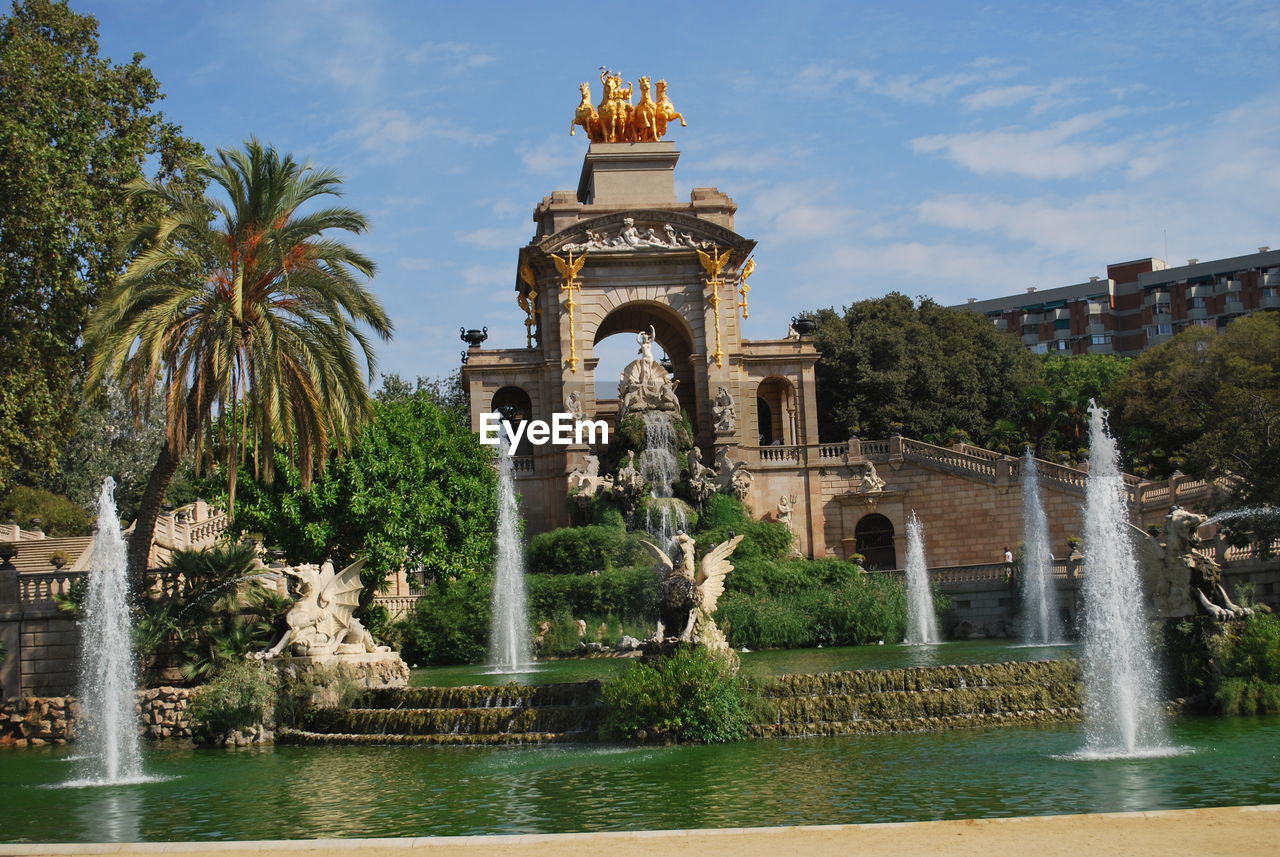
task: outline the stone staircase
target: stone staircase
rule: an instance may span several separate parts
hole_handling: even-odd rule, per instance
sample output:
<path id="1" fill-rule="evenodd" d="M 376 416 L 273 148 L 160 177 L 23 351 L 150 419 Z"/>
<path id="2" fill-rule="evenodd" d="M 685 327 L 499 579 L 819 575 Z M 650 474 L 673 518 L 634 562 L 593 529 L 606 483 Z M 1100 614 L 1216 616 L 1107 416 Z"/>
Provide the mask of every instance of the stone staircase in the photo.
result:
<path id="1" fill-rule="evenodd" d="M 1078 662 L 1071 660 L 968 665 L 779 676 L 764 691 L 774 713 L 773 722 L 751 726 L 751 736 L 759 738 L 941 730 L 959 728 L 1068 721 L 1081 718 L 1081 688 Z"/>
<path id="2" fill-rule="evenodd" d="M 281 729 L 276 734 L 280 743 L 315 744 L 378 744 L 454 746 L 483 745 L 524 745 L 596 740 L 604 714 L 599 681 L 531 686 L 416 687 L 370 691 L 354 708 L 319 715 L 304 729 Z"/>

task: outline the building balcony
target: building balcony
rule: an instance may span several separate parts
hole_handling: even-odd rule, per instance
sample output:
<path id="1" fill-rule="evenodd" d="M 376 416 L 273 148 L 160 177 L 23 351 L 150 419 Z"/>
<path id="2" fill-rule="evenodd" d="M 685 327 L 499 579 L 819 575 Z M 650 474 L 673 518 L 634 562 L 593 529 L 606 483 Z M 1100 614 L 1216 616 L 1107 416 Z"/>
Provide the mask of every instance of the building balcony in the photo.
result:
<path id="1" fill-rule="evenodd" d="M 1088 353 L 1095 354 L 1109 354 L 1114 353 L 1114 345 L 1109 339 L 1106 343 L 1090 343 L 1088 346 Z"/>
<path id="2" fill-rule="evenodd" d="M 1068 319 L 1070 318 L 1070 309 L 1066 307 L 1062 307 L 1054 310 L 1052 315 L 1054 321 L 1058 321 Z"/>
<path id="3" fill-rule="evenodd" d="M 1274 270 L 1272 271 L 1265 272 L 1262 274 L 1261 281 L 1263 286 L 1280 286 L 1280 270 Z"/>
<path id="4" fill-rule="evenodd" d="M 1045 322 L 1045 318 L 1044 313 L 1037 312 L 1035 313 L 1023 313 L 1021 320 L 1021 324 L 1026 325 L 1039 325 Z"/>
<path id="5" fill-rule="evenodd" d="M 1207 309 L 1202 307 L 1194 307 L 1188 309 L 1186 313 L 1185 318 L 1192 321 L 1199 320 L 1207 318 L 1209 314 Z"/>
<path id="6" fill-rule="evenodd" d="M 1280 308 L 1280 294 L 1263 294 L 1259 300 L 1259 308 Z"/>
<path id="7" fill-rule="evenodd" d="M 1238 299 L 1229 299 L 1225 302 L 1224 313 L 1228 315 L 1238 315 L 1243 314 L 1245 310 L 1243 302 Z"/>
<path id="8" fill-rule="evenodd" d="M 1104 314 L 1110 312 L 1110 307 L 1108 303 L 1097 301 L 1089 301 L 1088 306 L 1088 314 L 1095 316 Z"/>
<path id="9" fill-rule="evenodd" d="M 1069 329 L 1054 329 L 1054 336 L 1056 340 L 1067 340 L 1071 339 L 1073 335 Z"/>
<path id="10" fill-rule="evenodd" d="M 1224 282 L 1222 290 L 1229 294 L 1238 293 L 1242 290 L 1242 282 L 1237 279 L 1231 279 Z"/>
<path id="11" fill-rule="evenodd" d="M 1187 297 L 1191 298 L 1200 297 L 1210 297 L 1214 292 L 1214 284 L 1200 283 L 1187 288 L 1186 293 Z"/>
<path id="12" fill-rule="evenodd" d="M 1170 298 L 1168 293 L 1163 291 L 1147 292 L 1143 300 L 1143 305 L 1148 306 L 1160 304 L 1168 305 Z"/>
<path id="13" fill-rule="evenodd" d="M 1100 335 L 1108 333 L 1109 331 L 1105 324 L 1100 321 L 1090 321 L 1087 327 L 1086 333 L 1090 335 Z"/>
<path id="14" fill-rule="evenodd" d="M 1039 333 L 1025 333 L 1021 335 L 1021 340 L 1024 345 L 1034 345 L 1040 342 L 1040 337 Z"/>

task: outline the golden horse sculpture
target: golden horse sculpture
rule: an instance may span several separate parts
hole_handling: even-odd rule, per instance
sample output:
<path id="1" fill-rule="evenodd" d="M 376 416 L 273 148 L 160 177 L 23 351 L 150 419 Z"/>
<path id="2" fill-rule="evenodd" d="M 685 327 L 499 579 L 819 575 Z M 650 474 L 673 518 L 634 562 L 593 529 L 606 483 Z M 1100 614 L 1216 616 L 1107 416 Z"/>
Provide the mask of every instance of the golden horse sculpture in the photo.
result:
<path id="1" fill-rule="evenodd" d="M 639 79 L 640 103 L 632 105 L 633 87 L 618 74 L 602 68 L 601 73 L 603 96 L 599 106 L 593 108 L 590 102 L 590 84 L 580 83 L 581 99 L 570 125 L 570 134 L 575 136 L 577 127 L 582 127 L 590 142 L 653 142 L 663 138 L 669 123 L 678 120 L 682 126 L 688 127 L 684 117 L 675 108 L 667 94 L 667 82 L 661 80 L 656 83 L 656 99 L 651 93 L 651 80 L 647 75 Z"/>

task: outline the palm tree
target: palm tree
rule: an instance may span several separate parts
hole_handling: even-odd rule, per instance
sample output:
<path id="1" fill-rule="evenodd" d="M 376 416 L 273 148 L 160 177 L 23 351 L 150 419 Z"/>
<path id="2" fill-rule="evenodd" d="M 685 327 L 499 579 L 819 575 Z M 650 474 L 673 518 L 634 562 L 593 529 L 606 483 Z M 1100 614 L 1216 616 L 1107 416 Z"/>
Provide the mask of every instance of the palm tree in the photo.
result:
<path id="1" fill-rule="evenodd" d="M 162 390 L 168 432 L 144 493 L 129 547 L 129 568 L 136 588 L 141 587 L 159 506 L 182 457 L 192 450 L 198 457 L 210 428 L 217 421 L 223 436 L 231 513 L 234 509 L 237 468 L 251 444 L 255 466 L 270 481 L 274 447 L 285 444 L 292 452 L 305 484 L 334 448 L 340 451 L 372 410 L 362 364 L 372 380 L 376 361 L 362 324 L 386 340 L 393 326 L 380 304 L 361 282 L 375 273 L 373 262 L 346 244 L 325 234 L 335 229 L 362 234 L 369 224 L 360 212 L 338 206 L 300 213 L 301 206 L 321 196 L 340 196 L 340 177 L 332 171 L 316 169 L 251 139 L 242 150 L 219 150 L 216 158 L 197 161 L 190 168 L 226 198 L 197 194 L 170 185 L 142 182 L 133 185 L 134 194 L 158 200 L 167 213 L 132 230 L 131 261 L 88 322 L 85 339 L 90 355 L 89 384 L 96 388 L 108 375 L 118 380 L 138 414 L 149 410 L 155 389 Z"/>

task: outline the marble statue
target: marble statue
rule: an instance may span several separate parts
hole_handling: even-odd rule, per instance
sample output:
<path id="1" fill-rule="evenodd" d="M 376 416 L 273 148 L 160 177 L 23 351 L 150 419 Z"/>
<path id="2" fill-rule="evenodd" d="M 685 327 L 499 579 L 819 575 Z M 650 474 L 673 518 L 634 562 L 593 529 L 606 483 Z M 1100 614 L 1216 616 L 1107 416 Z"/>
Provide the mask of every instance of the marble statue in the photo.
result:
<path id="1" fill-rule="evenodd" d="M 700 450 L 695 446 L 688 452 L 688 469 L 691 497 L 700 508 L 713 495 L 718 491 L 716 471 L 702 463 Z"/>
<path id="2" fill-rule="evenodd" d="M 716 470 L 721 492 L 733 495 L 745 503 L 754 478 L 752 473 L 746 469 L 747 465 L 742 461 L 734 461 L 730 458 L 728 446 L 717 447 Z"/>
<path id="3" fill-rule="evenodd" d="M 696 250 L 715 246 L 709 241 L 701 241 L 686 233 L 677 232 L 671 224 L 663 224 L 661 234 L 652 226 L 639 227 L 633 217 L 623 217 L 622 225 L 614 231 L 585 229 L 583 241 L 564 244 L 560 249 L 566 252 L 623 252 L 645 250 Z"/>
<path id="4" fill-rule="evenodd" d="M 712 408 L 715 428 L 716 433 L 727 433 L 736 430 L 737 415 L 734 401 L 732 396 L 724 386 L 719 386 Z"/>
<path id="5" fill-rule="evenodd" d="M 656 560 L 655 570 L 662 578 L 658 607 L 658 622 L 652 641 L 693 643 L 715 651 L 729 649 L 728 642 L 715 623 L 713 616 L 727 576 L 734 569 L 729 559 L 744 536 L 740 535 L 712 548 L 695 567 L 695 539 L 681 531 L 675 538 L 676 548 L 674 557 L 669 557 L 662 549 L 648 541 L 642 542 Z"/>
<path id="6" fill-rule="evenodd" d="M 1156 618 L 1174 618 L 1203 614 L 1219 619 L 1248 615 L 1254 611 L 1234 604 L 1221 584 L 1221 569 L 1214 560 L 1196 551 L 1203 543 L 1195 533 L 1206 521 L 1207 517 L 1175 506 L 1169 512 L 1162 527 L 1163 544 L 1137 528 L 1133 528 L 1138 545 L 1145 589 L 1154 609 Z"/>
<path id="7" fill-rule="evenodd" d="M 586 454 L 583 458 L 583 467 L 575 470 L 569 474 L 568 479 L 569 488 L 579 488 L 579 496 L 590 497 L 602 492 L 607 494 L 613 487 L 613 479 L 608 476 L 601 477 L 599 473 L 600 465 L 598 457 L 592 454 Z"/>
<path id="8" fill-rule="evenodd" d="M 793 557 L 801 556 L 796 537 L 793 517 L 795 505 L 798 499 L 796 495 L 789 495 L 783 494 L 779 498 L 775 515 L 777 522 L 783 524 L 791 535 L 791 546 L 788 554 Z"/>
<path id="9" fill-rule="evenodd" d="M 642 332 L 638 334 L 639 358 L 628 364 L 622 371 L 619 386 L 619 421 L 632 413 L 654 410 L 678 412 L 681 407 L 675 391 L 678 383 L 652 355 L 652 347 L 655 337 L 654 327 L 648 333 Z"/>
<path id="10" fill-rule="evenodd" d="M 321 565 L 307 564 L 284 568 L 282 572 L 299 580 L 299 597 L 286 614 L 287 631 L 274 646 L 253 656 L 287 668 L 345 664 L 352 667 L 356 679 L 366 687 L 405 686 L 410 671 L 399 655 L 386 646 L 379 645 L 354 615 L 362 586 L 359 574 L 367 560 L 361 559 L 339 572 L 335 572 L 333 564 L 327 560 Z"/>
<path id="11" fill-rule="evenodd" d="M 636 454 L 634 450 L 628 450 L 626 459 L 618 469 L 613 486 L 614 495 L 623 508 L 624 514 L 629 518 L 634 515 L 641 501 L 645 495 L 645 481 L 635 463 Z"/>
<path id="12" fill-rule="evenodd" d="M 566 412 L 570 414 L 576 422 L 581 422 L 587 419 L 585 408 L 582 403 L 581 396 L 579 392 L 575 390 L 569 393 L 566 397 L 564 403 Z"/>
<path id="13" fill-rule="evenodd" d="M 858 489 L 859 493 L 877 493 L 883 491 L 886 484 L 884 479 L 880 477 L 871 461 L 866 461 L 861 465 L 862 471 L 862 475 L 859 482 Z"/>

